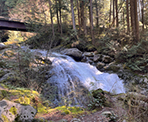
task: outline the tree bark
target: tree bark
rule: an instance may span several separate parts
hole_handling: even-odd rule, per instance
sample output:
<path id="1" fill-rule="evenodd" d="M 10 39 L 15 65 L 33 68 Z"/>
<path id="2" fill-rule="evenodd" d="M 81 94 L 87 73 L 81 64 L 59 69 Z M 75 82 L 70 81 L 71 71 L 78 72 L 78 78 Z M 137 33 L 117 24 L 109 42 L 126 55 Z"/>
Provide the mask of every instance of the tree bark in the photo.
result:
<path id="1" fill-rule="evenodd" d="M 139 41 L 140 40 L 139 27 L 138 13 L 137 10 L 137 0 L 135 0 L 134 3 L 134 13 L 135 17 L 134 15 L 135 19 L 134 17 L 135 23 L 135 33 L 136 41 Z"/>
<path id="2" fill-rule="evenodd" d="M 73 0 L 69 0 L 71 1 L 71 7 L 72 17 L 73 29 L 76 30 L 75 21 L 74 13 L 73 4 Z"/>
<path id="3" fill-rule="evenodd" d="M 114 1 L 116 0 L 113 0 L 113 28 L 115 25 L 115 2 Z"/>
<path id="4" fill-rule="evenodd" d="M 93 15 L 92 4 L 92 0 L 90 0 L 90 24 L 91 34 L 92 40 L 92 44 L 95 44 L 94 40 L 93 27 Z"/>
<path id="5" fill-rule="evenodd" d="M 125 16 L 124 11 L 124 6 L 122 10 L 123 12 L 123 21 L 124 33 L 125 31 L 125 25 L 124 14 Z"/>
<path id="6" fill-rule="evenodd" d="M 139 27 L 138 15 L 137 8 L 137 0 L 130 0 L 131 12 L 131 18 L 132 32 L 133 36 L 136 42 L 137 41 L 138 42 L 140 40 Z"/>
<path id="7" fill-rule="evenodd" d="M 141 9 L 142 13 L 142 25 L 143 23 L 142 27 L 142 31 L 144 32 L 144 0 L 142 0 L 141 5 L 142 3 L 142 11 Z"/>
<path id="8" fill-rule="evenodd" d="M 79 0 L 77 0 L 77 5 L 78 17 L 78 21 L 79 29 L 80 31 L 81 27 L 80 22 L 81 24 L 80 17 L 80 13 L 79 4 Z"/>
<path id="9" fill-rule="evenodd" d="M 134 9 L 133 4 L 134 6 L 133 1 L 135 0 L 130 0 L 130 10 L 131 22 L 132 31 L 132 35 L 134 35 L 135 30 L 135 26 L 133 25 L 135 25 L 134 20 Z"/>
<path id="10" fill-rule="evenodd" d="M 97 0 L 95 0 L 95 4 L 96 12 L 96 26 L 98 29 L 99 25 L 99 18 L 98 11 L 98 7 Z"/>
<path id="11" fill-rule="evenodd" d="M 81 27 L 83 27 L 84 23 L 84 10 L 85 2 L 83 1 L 81 1 L 80 4 L 81 17 Z"/>
<path id="12" fill-rule="evenodd" d="M 116 27 L 120 26 L 117 24 L 119 24 L 118 21 L 118 0 L 115 0 L 116 12 Z"/>

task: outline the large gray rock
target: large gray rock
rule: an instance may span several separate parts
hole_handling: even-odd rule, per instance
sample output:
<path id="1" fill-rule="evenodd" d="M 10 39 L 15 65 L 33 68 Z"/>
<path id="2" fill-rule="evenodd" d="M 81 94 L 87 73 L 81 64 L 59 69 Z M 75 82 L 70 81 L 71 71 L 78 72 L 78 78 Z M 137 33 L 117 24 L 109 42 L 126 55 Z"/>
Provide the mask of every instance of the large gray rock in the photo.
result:
<path id="1" fill-rule="evenodd" d="M 123 69 L 123 68 L 122 64 L 117 64 L 114 62 L 111 63 L 104 67 L 105 70 L 108 71 L 118 72 L 118 70 Z"/>
<path id="2" fill-rule="evenodd" d="M 94 54 L 93 61 L 95 62 L 102 61 L 102 55 L 100 54 L 96 54 L 95 56 Z"/>
<path id="3" fill-rule="evenodd" d="M 76 48 L 71 48 L 69 49 L 65 49 L 62 51 L 60 52 L 63 54 L 73 57 L 75 60 L 80 61 L 82 58 L 82 52 Z"/>
<path id="4" fill-rule="evenodd" d="M 92 52 L 85 52 L 84 51 L 83 56 L 89 57 L 93 57 L 94 55 L 94 53 Z"/>
<path id="5" fill-rule="evenodd" d="M 20 104 L 16 103 L 6 100 L 2 100 L 1 102 L 0 100 L 0 116 L 1 120 L 0 122 L 5 122 L 7 121 L 12 122 L 16 120 L 14 119 L 18 118 L 19 121 L 23 122 L 28 121 L 26 122 L 31 122 L 33 120 L 36 113 L 37 112 L 36 109 L 35 110 L 32 106 L 26 105 L 28 106 L 24 106 Z"/>
<path id="6" fill-rule="evenodd" d="M 5 47 L 6 49 L 6 45 L 2 43 L 0 43 L 0 50 L 4 49 Z"/>
<path id="7" fill-rule="evenodd" d="M 8 82 L 12 82 L 18 79 L 18 77 L 16 77 L 16 74 L 12 72 L 5 74 L 4 76 L 0 78 L 0 82 L 4 82 L 7 81 Z"/>

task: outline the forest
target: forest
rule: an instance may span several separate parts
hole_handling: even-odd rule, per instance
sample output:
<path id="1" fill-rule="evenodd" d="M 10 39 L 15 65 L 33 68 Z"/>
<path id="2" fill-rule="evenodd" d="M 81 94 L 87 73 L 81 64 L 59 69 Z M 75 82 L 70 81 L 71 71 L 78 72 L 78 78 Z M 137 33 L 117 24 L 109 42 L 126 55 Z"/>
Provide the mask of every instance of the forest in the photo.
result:
<path id="1" fill-rule="evenodd" d="M 24 113 L 18 112 L 18 108 L 7 105 L 12 109 L 8 110 L 15 117 L 9 117 L 5 112 L 1 113 L 1 119 L 5 122 L 18 122 L 31 121 L 40 122 L 44 121 L 53 122 L 91 122 L 95 121 L 102 122 L 148 122 L 148 116 L 148 58 L 148 0 L 0 0 L 0 19 L 9 20 L 25 23 L 27 31 L 0 30 L 0 97 L 1 101 L 6 100 L 23 105 L 29 105 L 33 107 L 29 109 L 33 112 L 32 118 Z M 107 87 L 101 87 L 96 84 L 102 80 L 106 80 L 102 82 L 103 86 L 109 78 L 109 83 Z M 94 89 L 85 88 L 89 84 L 88 86 L 93 86 Z M 102 79 L 98 75 L 102 71 Z M 120 83 L 120 81 L 123 81 L 124 89 Z M 1 104 L 0 105 L 0 110 L 4 111 Z M 64 68 L 62 69 L 58 68 L 57 66 Z M 88 72 L 83 72 L 84 70 L 88 70 Z M 83 78 L 78 76 L 82 74 Z M 107 75 L 108 79 L 103 77 Z M 62 87 L 67 90 L 61 90 Z M 117 90 L 113 89 L 118 86 Z M 57 117 L 53 116 L 52 114 L 57 115 Z M 70 61 L 68 65 L 66 61 Z M 119 78 L 116 79 L 116 74 Z M 70 67 L 71 71 L 67 68 Z M 86 86 L 81 85 L 84 83 Z M 119 84 L 115 82 L 119 81 Z M 120 92 L 121 88 L 123 92 Z"/>

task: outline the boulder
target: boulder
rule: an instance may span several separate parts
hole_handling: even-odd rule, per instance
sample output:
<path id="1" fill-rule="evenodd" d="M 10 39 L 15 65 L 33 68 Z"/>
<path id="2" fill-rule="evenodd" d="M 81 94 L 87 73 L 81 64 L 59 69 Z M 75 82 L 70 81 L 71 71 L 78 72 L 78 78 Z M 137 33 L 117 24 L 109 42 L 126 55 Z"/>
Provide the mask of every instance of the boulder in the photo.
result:
<path id="1" fill-rule="evenodd" d="M 2 121 L 3 122 L 8 122 L 6 121 L 12 122 L 16 120 L 19 121 L 23 122 L 27 121 L 28 122 L 32 122 L 33 118 L 34 120 L 34 116 L 35 116 L 37 111 L 33 107 L 28 105 L 26 106 L 24 106 L 20 104 L 16 103 L 6 100 L 2 100 L 1 102 L 0 100 L 0 117 Z"/>
<path id="2" fill-rule="evenodd" d="M 69 49 L 65 49 L 62 51 L 60 52 L 63 54 L 73 57 L 76 61 L 80 61 L 82 58 L 82 52 L 76 48 L 71 48 Z"/>
<path id="3" fill-rule="evenodd" d="M 0 50 L 7 48 L 5 47 L 7 46 L 3 43 L 0 43 Z"/>

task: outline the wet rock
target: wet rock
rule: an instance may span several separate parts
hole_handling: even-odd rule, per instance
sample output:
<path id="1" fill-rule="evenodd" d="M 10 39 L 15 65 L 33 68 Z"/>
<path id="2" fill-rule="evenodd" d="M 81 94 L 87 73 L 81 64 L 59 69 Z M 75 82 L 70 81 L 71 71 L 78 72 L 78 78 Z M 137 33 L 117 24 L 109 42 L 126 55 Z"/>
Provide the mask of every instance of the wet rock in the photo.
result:
<path id="1" fill-rule="evenodd" d="M 92 52 L 85 52 L 84 51 L 83 56 L 89 57 L 93 57 L 94 55 L 94 53 Z"/>
<path id="2" fill-rule="evenodd" d="M 99 62 L 96 64 L 97 69 L 102 69 L 105 65 L 105 63 Z"/>
<path id="3" fill-rule="evenodd" d="M 59 120 L 58 122 L 69 122 L 65 119 L 61 119 L 63 120 Z"/>
<path id="4" fill-rule="evenodd" d="M 6 100 L 2 100 L 1 102 L 0 100 L 0 114 L 1 118 L 3 121 L 4 122 L 8 121 L 11 122 L 15 121 L 16 117 L 18 121 L 25 122 L 25 121 L 32 122 L 33 119 L 37 111 L 31 106 L 27 105 L 28 106 L 24 106 L 20 104 L 16 103 Z"/>
<path id="5" fill-rule="evenodd" d="M 111 63 L 113 60 L 114 59 L 109 56 L 105 55 L 103 55 L 103 57 L 102 61 L 105 63 Z"/>
<path id="6" fill-rule="evenodd" d="M 52 63 L 48 58 L 37 55 L 36 54 L 35 59 L 37 62 L 43 62 L 40 64 L 44 64 L 44 63 L 49 65 L 53 64 Z"/>
<path id="7" fill-rule="evenodd" d="M 82 58 L 82 52 L 76 48 L 69 48 L 71 49 L 66 49 L 60 52 L 63 54 L 73 57 L 76 61 L 80 61 Z"/>
<path id="8" fill-rule="evenodd" d="M 105 111 L 101 114 L 107 117 L 105 118 L 109 118 L 110 119 L 109 122 L 116 122 L 118 118 L 116 114 L 112 111 Z"/>
<path id="9" fill-rule="evenodd" d="M 81 122 L 81 120 L 76 118 L 74 118 L 69 122 Z"/>
<path id="10" fill-rule="evenodd" d="M 3 43 L 0 43 L 0 50 L 7 48 L 5 47 L 7 46 Z"/>
<path id="11" fill-rule="evenodd" d="M 93 61 L 95 62 L 102 61 L 102 55 L 101 54 L 97 54 L 95 55 L 94 56 Z"/>
<path id="12" fill-rule="evenodd" d="M 121 67 L 122 69 L 122 65 L 120 64 L 116 64 L 113 62 L 103 68 L 108 71 L 118 72 L 116 71 L 120 70 Z"/>
<path id="13" fill-rule="evenodd" d="M 82 62 L 87 62 L 87 57 L 83 57 L 81 61 Z"/>

